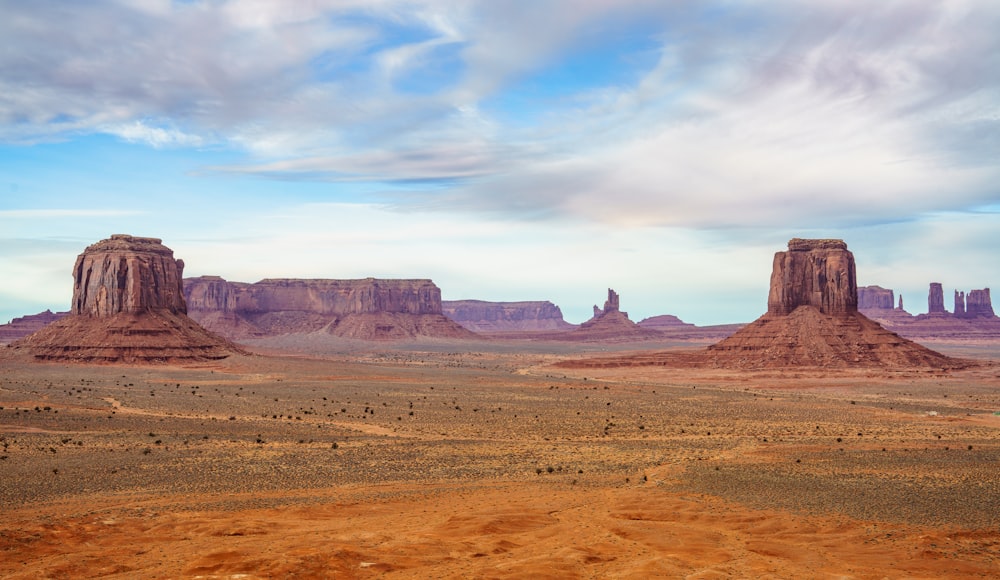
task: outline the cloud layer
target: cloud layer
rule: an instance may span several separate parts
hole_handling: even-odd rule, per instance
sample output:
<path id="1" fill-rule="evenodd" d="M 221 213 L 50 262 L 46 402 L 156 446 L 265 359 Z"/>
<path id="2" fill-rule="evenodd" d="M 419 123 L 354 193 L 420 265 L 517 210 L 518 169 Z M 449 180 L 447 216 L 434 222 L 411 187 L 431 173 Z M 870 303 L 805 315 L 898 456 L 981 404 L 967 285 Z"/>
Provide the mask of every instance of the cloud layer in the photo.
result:
<path id="1" fill-rule="evenodd" d="M 909 219 L 929 211 L 976 208 L 1000 200 L 1000 34 L 1000 7 L 991 2 L 748 2 L 550 1 L 544 2 L 316 1 L 316 3 L 123 1 L 7 3 L 0 35 L 11 49 L 0 53 L 0 137 L 10 142 L 33 142 L 101 132 L 157 147 L 236 147 L 245 159 L 214 170 L 280 178 L 391 184 L 381 202 L 538 216 L 567 215 L 620 224 L 714 227 L 799 223 L 805 226 Z M 611 54 L 601 66 L 577 58 L 577 54 Z M 437 187 L 411 190 L 408 182 Z"/>

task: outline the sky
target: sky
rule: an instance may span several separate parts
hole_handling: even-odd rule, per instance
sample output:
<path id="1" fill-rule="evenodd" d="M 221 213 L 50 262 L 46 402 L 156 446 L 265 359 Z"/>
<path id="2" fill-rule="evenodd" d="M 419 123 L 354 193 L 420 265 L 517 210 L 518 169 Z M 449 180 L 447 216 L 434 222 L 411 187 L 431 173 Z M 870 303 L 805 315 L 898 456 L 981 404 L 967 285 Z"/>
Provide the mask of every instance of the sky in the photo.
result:
<path id="1" fill-rule="evenodd" d="M 213 275 L 247 283 L 266 278 L 432 278 L 446 299 L 551 300 L 571 323 L 585 321 L 613 287 L 633 320 L 666 313 L 700 325 L 751 321 L 765 311 L 772 257 L 794 237 L 844 239 L 856 257 L 859 285 L 877 284 L 902 294 L 910 313 L 926 312 L 928 282 L 942 282 L 950 310 L 950 292 L 1000 284 L 1000 2 L 983 1 L 725 0 L 300 0 L 90 0 L 86 2 L 0 0 L 0 322 L 47 309 L 69 310 L 74 259 L 90 244 L 118 233 L 160 238 L 185 264 L 184 276 Z"/>

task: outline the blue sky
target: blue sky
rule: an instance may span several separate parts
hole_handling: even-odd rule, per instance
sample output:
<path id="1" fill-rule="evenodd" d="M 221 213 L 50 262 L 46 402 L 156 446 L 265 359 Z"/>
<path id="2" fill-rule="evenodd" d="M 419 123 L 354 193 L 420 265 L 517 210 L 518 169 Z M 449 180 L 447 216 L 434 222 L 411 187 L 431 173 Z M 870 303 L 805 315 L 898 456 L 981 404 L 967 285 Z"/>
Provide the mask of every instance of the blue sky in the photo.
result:
<path id="1" fill-rule="evenodd" d="M 244 282 L 269 277 L 359 278 L 366 277 L 433 278 L 446 299 L 552 300 L 573 323 L 583 321 L 613 286 L 634 320 L 666 312 L 699 324 L 750 321 L 764 311 L 771 258 L 792 237 L 843 237 L 856 255 L 859 283 L 896 288 L 911 312 L 925 312 L 927 283 L 943 282 L 946 292 L 1000 285 L 1000 4 L 990 1 L 660 1 L 632 0 L 436 1 L 236 1 L 104 0 L 65 2 L 0 0 L 0 299 L 0 323 L 24 314 L 69 308 L 73 259 L 88 245 L 118 232 L 161 238 L 186 264 L 186 275 L 214 274 Z"/>

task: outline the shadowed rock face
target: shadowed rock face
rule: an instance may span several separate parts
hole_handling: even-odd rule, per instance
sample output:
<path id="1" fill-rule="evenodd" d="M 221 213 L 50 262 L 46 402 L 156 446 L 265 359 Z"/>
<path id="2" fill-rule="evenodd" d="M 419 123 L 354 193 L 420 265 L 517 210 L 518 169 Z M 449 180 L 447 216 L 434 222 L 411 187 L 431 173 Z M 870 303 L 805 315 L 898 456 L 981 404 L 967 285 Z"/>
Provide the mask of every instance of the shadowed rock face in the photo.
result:
<path id="1" fill-rule="evenodd" d="M 800 306 L 813 306 L 824 314 L 833 315 L 856 312 L 858 304 L 854 257 L 842 240 L 808 240 L 795 238 L 788 243 L 788 251 L 775 253 L 768 302 L 768 314 L 787 315 Z"/>
<path id="2" fill-rule="evenodd" d="M 106 316 L 121 313 L 140 313 L 155 310 L 165 310 L 175 314 L 186 312 L 182 283 L 183 261 L 174 259 L 172 250 L 163 245 L 160 239 L 137 237 L 126 235 L 114 235 L 109 239 L 103 240 L 88 247 L 77 259 L 74 268 L 74 291 L 71 313 L 94 316 Z"/>

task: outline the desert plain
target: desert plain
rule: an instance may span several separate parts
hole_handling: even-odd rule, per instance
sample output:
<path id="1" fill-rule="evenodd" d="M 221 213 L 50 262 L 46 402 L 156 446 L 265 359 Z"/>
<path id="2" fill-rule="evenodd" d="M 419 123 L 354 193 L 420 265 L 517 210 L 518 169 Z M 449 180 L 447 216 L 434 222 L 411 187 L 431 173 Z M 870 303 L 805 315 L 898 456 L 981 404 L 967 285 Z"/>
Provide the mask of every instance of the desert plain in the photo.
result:
<path id="1" fill-rule="evenodd" d="M 983 365 L 950 372 L 806 369 L 742 372 L 701 368 L 567 368 L 554 363 L 619 354 L 633 348 L 683 351 L 697 344 L 604 345 L 518 341 L 454 341 L 428 339 L 405 342 L 330 342 L 307 352 L 261 341 L 241 356 L 180 366 L 41 363 L 0 346 L 0 578 L 66 578 L 984 578 L 1000 576 L 1000 367 L 1000 344 L 932 344 L 946 354 L 981 360 Z"/>

